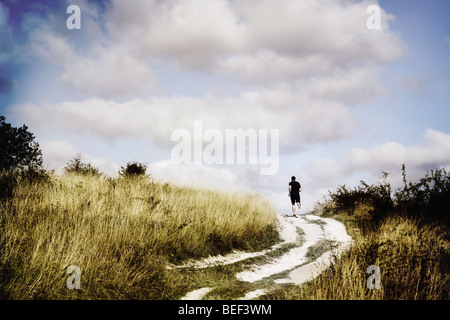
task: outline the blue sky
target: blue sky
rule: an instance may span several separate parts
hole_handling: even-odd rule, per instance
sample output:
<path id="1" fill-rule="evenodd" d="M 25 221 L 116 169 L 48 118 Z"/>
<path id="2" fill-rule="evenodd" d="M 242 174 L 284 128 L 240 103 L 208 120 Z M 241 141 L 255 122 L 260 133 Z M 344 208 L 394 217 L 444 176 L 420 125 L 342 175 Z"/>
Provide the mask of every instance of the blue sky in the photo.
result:
<path id="1" fill-rule="evenodd" d="M 429 169 L 450 168 L 450 27 L 448 16 L 450 2 L 443 0 L 415 1 L 327 1 L 199 0 L 89 1 L 85 0 L 51 1 L 8 0 L 0 2 L 0 113 L 15 125 L 27 124 L 43 149 L 46 168 L 59 170 L 78 153 L 111 176 L 128 161 L 139 161 L 147 164 L 151 173 L 161 180 L 240 192 L 257 191 L 268 197 L 280 213 L 290 211 L 286 185 L 293 174 L 302 182 L 304 211 L 312 208 L 315 202 L 339 185 L 356 185 L 361 179 L 376 184 L 385 170 L 395 186 L 401 182 L 400 167 L 405 162 L 410 179 L 419 179 Z M 227 129 L 280 130 L 279 169 L 277 175 L 261 176 L 258 165 L 180 165 L 172 162 L 171 152 L 175 145 L 170 136 L 178 128 L 192 129 L 194 121 L 202 121 L 204 127 L 223 131 Z M 381 7 L 381 30 L 368 30 L 366 8 L 373 3 Z M 66 8 L 73 3 L 81 8 L 81 30 L 68 30 Z"/>

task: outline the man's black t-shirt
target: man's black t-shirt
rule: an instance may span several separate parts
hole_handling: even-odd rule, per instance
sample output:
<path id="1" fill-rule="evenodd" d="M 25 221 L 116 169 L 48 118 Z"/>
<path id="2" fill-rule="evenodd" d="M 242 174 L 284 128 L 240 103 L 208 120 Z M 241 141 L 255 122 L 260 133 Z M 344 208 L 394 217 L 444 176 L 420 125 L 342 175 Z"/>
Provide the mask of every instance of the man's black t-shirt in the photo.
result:
<path id="1" fill-rule="evenodd" d="M 291 195 L 294 194 L 298 194 L 301 187 L 300 183 L 296 181 L 292 181 L 288 183 L 291 188 Z"/>

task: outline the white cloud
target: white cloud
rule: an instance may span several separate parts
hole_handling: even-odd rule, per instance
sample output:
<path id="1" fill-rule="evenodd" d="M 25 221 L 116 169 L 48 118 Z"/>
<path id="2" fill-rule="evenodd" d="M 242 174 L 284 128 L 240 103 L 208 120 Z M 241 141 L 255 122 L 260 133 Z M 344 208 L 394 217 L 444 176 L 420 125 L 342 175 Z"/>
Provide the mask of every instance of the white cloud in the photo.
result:
<path id="1" fill-rule="evenodd" d="M 193 186 L 197 188 L 204 188 L 229 192 L 242 192 L 251 193 L 255 190 L 251 190 L 247 185 L 238 182 L 237 176 L 227 169 L 221 168 L 216 168 L 206 165 L 195 165 L 179 164 L 172 162 L 170 159 L 148 164 L 147 168 L 153 177 L 157 179 L 158 181 L 171 183 L 183 186 Z"/>
<path id="2" fill-rule="evenodd" d="M 366 28 L 368 1 L 335 1 L 319 2 L 312 0 L 300 1 L 284 0 L 276 1 L 174 0 L 166 1 L 148 0 L 129 2 L 116 0 L 105 13 L 103 19 L 99 19 L 96 7 L 83 2 L 89 10 L 84 23 L 92 31 L 92 35 L 86 35 L 90 48 L 85 45 L 86 50 L 78 50 L 69 38 L 57 33 L 45 23 L 30 34 L 29 51 L 64 69 L 60 79 L 66 84 L 88 95 L 111 98 L 153 93 L 157 85 L 157 76 L 152 68 L 160 61 L 170 61 L 183 72 L 189 70 L 206 72 L 216 75 L 230 75 L 233 82 L 236 75 L 240 81 L 254 85 L 269 85 L 299 82 L 302 87 L 311 88 L 324 97 L 345 96 L 346 101 L 353 100 L 352 95 L 357 95 L 356 101 L 360 101 L 360 94 L 371 96 L 378 93 L 377 72 L 378 65 L 394 61 L 403 54 L 404 47 L 400 39 L 389 30 L 389 22 L 394 18 L 382 11 L 383 28 L 375 32 Z M 100 26 L 95 27 L 95 21 L 106 21 L 106 32 L 102 34 Z"/>
<path id="3" fill-rule="evenodd" d="M 450 164 L 450 134 L 449 134 L 431 129 L 427 129 L 424 133 L 422 142 L 419 146 L 410 148 L 410 155 L 413 159 L 414 163 L 419 166 L 425 168 L 429 168 L 447 166 L 447 168 Z M 413 155 L 416 155 L 415 159 Z"/>
<path id="4" fill-rule="evenodd" d="M 109 48 L 97 47 L 92 56 L 86 57 L 78 57 L 68 64 L 66 70 L 61 77 L 62 81 L 69 86 L 76 88 L 91 96 L 99 96 L 109 98 L 129 96 L 133 94 L 148 93 L 155 91 L 157 87 L 155 76 L 152 71 L 139 61 L 129 55 L 125 48 L 116 47 L 113 51 Z"/>
<path id="5" fill-rule="evenodd" d="M 182 128 L 192 131 L 195 120 L 203 121 L 203 129 L 215 128 L 224 131 L 228 129 L 280 129 L 280 148 L 282 153 L 290 153 L 307 148 L 317 143 L 339 140 L 350 136 L 354 118 L 345 106 L 336 102 L 310 100 L 302 94 L 296 94 L 281 88 L 277 90 L 246 92 L 235 98 L 219 98 L 212 96 L 197 99 L 186 97 L 153 97 L 145 99 L 136 99 L 122 103 L 95 98 L 77 102 L 65 102 L 58 104 L 45 103 L 16 105 L 9 108 L 11 116 L 42 130 L 55 130 L 72 134 L 88 134 L 108 140 L 132 138 L 145 138 L 166 147 L 174 147 L 170 137 L 175 129 Z"/>
<path id="6" fill-rule="evenodd" d="M 147 66 L 145 62 L 137 60 L 128 53 L 126 48 L 119 46 L 112 46 L 106 47 L 101 44 L 92 45 L 89 52 L 84 54 L 78 54 L 75 46 L 64 37 L 55 33 L 44 26 L 30 33 L 30 41 L 27 48 L 33 55 L 41 58 L 49 63 L 59 67 L 64 67 L 59 80 L 67 87 L 78 90 L 90 96 L 99 96 L 107 98 L 127 97 L 144 92 L 148 93 L 154 91 L 157 86 L 154 74 Z"/>
<path id="7" fill-rule="evenodd" d="M 407 147 L 395 142 L 391 142 L 369 149 L 355 148 L 348 152 L 346 156 L 350 166 L 356 170 L 361 169 L 380 172 L 395 169 L 399 170 L 402 164 L 405 163 L 413 168 L 421 170 L 432 169 L 448 166 L 450 165 L 450 134 L 429 129 L 423 133 L 423 139 L 417 146 Z"/>
<path id="8" fill-rule="evenodd" d="M 367 15 L 366 11 L 369 1 L 326 2 L 281 0 L 277 1 L 260 1 L 191 0 L 169 1 L 162 3 L 155 0 L 147 0 L 132 4 L 121 1 L 115 1 L 110 16 L 108 27 L 115 38 L 121 41 L 133 42 L 140 40 L 140 47 L 150 53 L 169 55 L 189 65 L 194 61 L 210 62 L 208 56 L 220 61 L 228 55 L 239 54 L 254 54 L 263 49 L 288 57 L 308 57 L 319 53 L 333 60 L 354 61 L 361 58 L 365 61 L 368 56 L 377 60 L 389 61 L 399 56 L 403 49 L 398 39 L 388 32 L 388 24 L 393 18 L 382 10 L 384 26 L 381 32 L 374 33 L 367 29 L 366 24 Z"/>
<path id="9" fill-rule="evenodd" d="M 40 142 L 40 147 L 42 151 L 44 160 L 44 167 L 50 170 L 57 169 L 58 173 L 62 172 L 62 168 L 75 156 L 79 153 L 78 149 L 67 141 L 59 140 L 54 140 L 52 141 L 44 141 Z"/>
<path id="10" fill-rule="evenodd" d="M 351 1 L 339 2 L 293 1 L 289 0 L 275 1 L 226 1 L 222 0 L 168 1 L 162 5 L 156 0 L 148 0 L 133 4 L 116 1 L 108 23 L 111 33 L 119 43 L 125 43 L 143 56 L 156 56 L 170 59 L 180 66 L 214 73 L 237 74 L 241 80 L 257 83 L 273 83 L 304 79 L 319 75 L 326 78 L 336 72 L 340 75 L 354 68 L 363 68 L 367 62 L 390 62 L 402 55 L 404 48 L 399 38 L 389 32 L 388 24 L 394 18 L 382 11 L 383 29 L 376 32 L 367 29 L 366 24 L 368 2 Z"/>
<path id="11" fill-rule="evenodd" d="M 378 83 L 378 79 L 381 72 L 380 68 L 372 64 L 368 64 L 363 67 L 346 70 L 339 70 L 327 77 L 313 79 L 305 84 L 306 88 L 308 88 L 312 96 L 318 99 L 327 99 L 333 101 L 341 101 L 347 105 L 354 105 L 368 101 L 374 98 L 373 97 L 385 94 L 386 90 L 383 86 Z"/>
<path id="12" fill-rule="evenodd" d="M 110 13 L 107 25 L 113 37 L 121 43 L 133 48 L 143 56 L 154 55 L 165 58 L 171 58 L 181 65 L 198 69 L 203 69 L 215 61 L 220 55 L 232 52 L 242 39 L 242 28 L 238 23 L 236 14 L 233 10 L 229 1 L 219 0 L 175 1 L 171 0 L 162 2 L 154 0 L 141 1 L 132 3 L 118 0 L 113 2 L 113 8 Z"/>
<path id="13" fill-rule="evenodd" d="M 342 183 L 343 178 L 347 175 L 345 168 L 335 160 L 331 159 L 323 158 L 318 158 L 313 161 L 309 164 L 303 169 L 303 176 L 307 182 L 310 189 L 318 189 Z"/>
<path id="14" fill-rule="evenodd" d="M 393 183 L 396 187 L 401 185 L 401 168 L 404 163 L 406 166 L 406 173 L 409 180 L 417 180 L 424 176 L 427 170 L 431 170 L 443 168 L 449 171 L 450 167 L 450 134 L 433 130 L 428 128 L 423 134 L 422 140 L 418 145 L 408 147 L 398 143 L 392 142 L 387 143 L 369 149 L 355 148 L 345 154 L 346 164 L 347 171 L 362 172 L 370 172 L 373 180 L 379 179 L 383 171 L 391 174 Z"/>

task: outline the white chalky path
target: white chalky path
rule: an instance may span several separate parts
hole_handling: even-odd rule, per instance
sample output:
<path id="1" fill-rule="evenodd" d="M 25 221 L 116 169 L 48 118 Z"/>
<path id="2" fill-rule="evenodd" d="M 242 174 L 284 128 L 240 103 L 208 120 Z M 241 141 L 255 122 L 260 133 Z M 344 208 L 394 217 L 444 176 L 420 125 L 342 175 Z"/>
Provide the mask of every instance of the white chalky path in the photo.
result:
<path id="1" fill-rule="evenodd" d="M 258 252 L 242 252 L 236 251 L 228 255 L 210 257 L 205 259 L 194 261 L 190 261 L 181 266 L 176 266 L 176 268 L 188 267 L 203 268 L 209 267 L 220 264 L 225 265 L 235 263 L 253 257 L 265 255 L 274 250 L 287 243 L 297 243 L 298 238 L 303 237 L 302 245 L 289 250 L 284 254 L 276 258 L 265 264 L 252 266 L 247 270 L 237 274 L 236 278 L 241 281 L 254 282 L 288 270 L 291 270 L 285 279 L 276 279 L 274 283 L 293 283 L 297 285 L 310 280 L 319 275 L 330 263 L 332 257 L 339 254 L 350 245 L 352 239 L 347 233 L 344 225 L 336 220 L 307 214 L 309 215 L 298 215 L 298 218 L 282 215 L 278 215 L 280 226 L 280 236 L 284 241 L 268 249 Z M 314 261 L 308 261 L 306 254 L 309 248 L 322 239 L 330 240 L 335 244 L 335 248 L 326 252 Z M 197 300 L 201 298 L 213 288 L 202 288 L 189 293 L 181 299 L 192 300 Z M 270 289 L 259 289 L 248 293 L 240 299 L 247 300 L 253 299 L 264 294 Z M 299 227 L 304 234 L 300 236 L 297 231 Z"/>

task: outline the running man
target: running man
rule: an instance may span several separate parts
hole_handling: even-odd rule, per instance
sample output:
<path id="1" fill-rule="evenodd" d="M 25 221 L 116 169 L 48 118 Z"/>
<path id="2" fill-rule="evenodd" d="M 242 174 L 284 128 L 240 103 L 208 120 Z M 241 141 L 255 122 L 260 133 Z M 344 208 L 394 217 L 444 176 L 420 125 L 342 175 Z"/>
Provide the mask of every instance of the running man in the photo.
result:
<path id="1" fill-rule="evenodd" d="M 300 198 L 301 186 L 299 182 L 297 182 L 295 176 L 291 176 L 291 181 L 289 184 L 289 195 L 291 199 L 292 206 L 293 216 L 297 218 L 296 213 L 295 203 L 297 203 L 298 208 L 300 211 L 301 205 Z"/>

